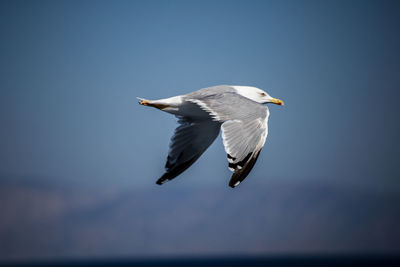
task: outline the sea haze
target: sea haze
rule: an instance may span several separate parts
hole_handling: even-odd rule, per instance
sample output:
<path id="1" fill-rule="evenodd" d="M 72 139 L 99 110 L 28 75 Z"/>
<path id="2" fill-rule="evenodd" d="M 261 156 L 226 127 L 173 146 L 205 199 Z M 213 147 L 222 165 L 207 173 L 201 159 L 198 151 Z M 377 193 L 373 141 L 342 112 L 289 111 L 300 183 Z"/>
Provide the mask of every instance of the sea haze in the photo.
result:
<path id="1" fill-rule="evenodd" d="M 360 189 L 356 190 L 337 185 L 307 182 L 279 181 L 260 182 L 261 177 L 253 177 L 236 189 L 206 186 L 183 186 L 177 181 L 170 182 L 160 187 L 152 184 L 136 188 L 86 187 L 70 184 L 58 184 L 46 182 L 20 182 L 3 181 L 0 187 L 0 261 L 76 259 L 160 258 L 202 257 L 265 256 L 288 254 L 313 255 L 338 254 L 395 254 L 400 252 L 400 211 L 398 194 L 381 194 Z"/>

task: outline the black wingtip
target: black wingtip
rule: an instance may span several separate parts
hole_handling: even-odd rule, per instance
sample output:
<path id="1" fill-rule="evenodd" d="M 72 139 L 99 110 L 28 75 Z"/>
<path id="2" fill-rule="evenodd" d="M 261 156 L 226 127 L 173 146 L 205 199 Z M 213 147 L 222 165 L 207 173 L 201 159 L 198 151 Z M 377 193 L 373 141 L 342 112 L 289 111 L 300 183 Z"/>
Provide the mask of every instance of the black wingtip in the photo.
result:
<path id="1" fill-rule="evenodd" d="M 201 153 L 195 156 L 191 159 L 185 162 L 183 162 L 178 165 L 171 166 L 167 160 L 166 168 L 170 168 L 168 171 L 163 174 L 161 178 L 159 178 L 156 182 L 156 184 L 161 185 L 168 181 L 173 179 L 184 171 L 188 168 L 200 157 Z"/>
<path id="2" fill-rule="evenodd" d="M 168 181 L 169 179 L 170 181 L 170 178 L 168 174 L 169 173 L 165 173 L 162 177 L 159 178 L 156 182 L 157 185 L 161 185 Z"/>
<path id="3" fill-rule="evenodd" d="M 229 183 L 229 186 L 232 188 L 236 188 L 241 182 L 242 181 L 237 181 L 235 182 L 231 180 Z"/>
<path id="4" fill-rule="evenodd" d="M 246 161 L 243 167 L 243 168 L 236 170 L 235 171 L 231 178 L 229 182 L 229 186 L 233 188 L 237 187 L 248 175 L 252 169 L 255 164 L 257 160 L 261 149 L 257 151 Z"/>

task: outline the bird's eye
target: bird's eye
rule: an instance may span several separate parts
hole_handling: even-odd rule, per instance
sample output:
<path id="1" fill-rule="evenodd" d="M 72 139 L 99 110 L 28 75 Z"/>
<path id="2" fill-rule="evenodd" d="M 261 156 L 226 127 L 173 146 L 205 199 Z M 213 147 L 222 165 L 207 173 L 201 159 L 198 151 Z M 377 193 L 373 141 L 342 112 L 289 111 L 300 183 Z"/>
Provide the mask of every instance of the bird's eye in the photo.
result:
<path id="1" fill-rule="evenodd" d="M 263 97 L 267 95 L 264 93 L 260 93 L 260 95 Z"/>

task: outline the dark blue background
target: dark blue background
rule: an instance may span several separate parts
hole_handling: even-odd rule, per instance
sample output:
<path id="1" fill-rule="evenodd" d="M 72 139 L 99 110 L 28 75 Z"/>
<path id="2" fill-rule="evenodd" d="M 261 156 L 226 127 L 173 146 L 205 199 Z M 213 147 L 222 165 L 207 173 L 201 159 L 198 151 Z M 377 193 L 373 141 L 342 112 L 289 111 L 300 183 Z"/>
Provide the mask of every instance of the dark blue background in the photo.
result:
<path id="1" fill-rule="evenodd" d="M 33 183 L 69 185 L 85 188 L 125 188 L 157 194 L 156 179 L 162 174 L 170 137 L 176 125 L 173 116 L 137 105 L 136 96 L 153 99 L 168 97 L 219 84 L 246 85 L 255 86 L 286 102 L 284 107 L 270 106 L 269 136 L 255 168 L 243 184 L 233 192 L 226 187 L 230 176 L 221 139 L 216 141 L 196 164 L 174 181 L 163 186 L 163 193 L 174 187 L 180 188 L 177 194 L 165 193 L 165 201 L 152 211 L 159 215 L 169 200 L 179 198 L 182 191 L 205 192 L 212 187 L 215 194 L 239 194 L 244 190 L 251 196 L 261 185 L 270 188 L 279 183 L 334 185 L 354 193 L 361 191 L 371 194 L 396 195 L 400 192 L 399 135 L 400 57 L 399 16 L 400 6 L 398 1 L 0 1 L 0 163 L 0 174 L 3 181 L 16 181 L 23 187 Z M 18 210 L 17 201 L 22 194 L 9 194 L 7 210 Z M 348 251 L 351 246 L 326 246 L 325 251 Z M 171 252 L 194 253 L 200 248 L 191 247 L 186 251 L 174 250 L 172 245 Z M 146 216 L 146 200 L 144 196 L 139 216 Z M 262 210 L 265 204 L 262 199 L 251 204 Z M 391 200 L 385 207 L 398 209 L 398 204 Z M 218 217 L 220 210 L 214 208 L 208 215 Z M 383 251 L 389 251 L 396 248 L 389 242 Z M 148 254 L 169 253 L 161 248 Z M 262 228 L 256 228 L 253 236 L 262 235 Z M 136 243 L 146 239 L 145 235 L 131 241 Z M 15 238 L 11 235 L 16 244 L 13 251 L 21 251 Z M 235 223 L 229 222 L 232 233 L 236 231 Z M 15 225 L 8 228 L 18 232 L 20 228 Z M 253 242 L 251 237 L 237 242 Z M 65 255 L 70 256 L 67 249 L 61 250 Z M 294 245 L 289 251 L 298 251 Z M 177 215 L 185 216 L 186 210 Z M 260 249 L 261 254 L 270 250 Z M 307 194 L 307 186 L 302 193 Z"/>

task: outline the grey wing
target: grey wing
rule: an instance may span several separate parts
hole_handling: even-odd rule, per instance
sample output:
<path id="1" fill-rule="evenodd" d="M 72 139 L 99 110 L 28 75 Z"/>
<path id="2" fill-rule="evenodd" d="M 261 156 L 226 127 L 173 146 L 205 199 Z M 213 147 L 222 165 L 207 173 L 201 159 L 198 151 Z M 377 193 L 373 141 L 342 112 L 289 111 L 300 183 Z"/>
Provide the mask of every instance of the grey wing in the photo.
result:
<path id="1" fill-rule="evenodd" d="M 267 107 L 236 94 L 230 93 L 225 93 L 217 95 L 211 95 L 206 97 L 190 100 L 197 104 L 211 115 L 215 121 L 223 122 L 221 127 L 224 146 L 228 156 L 229 169 L 234 172 L 228 186 L 235 187 L 241 183 L 247 176 L 253 167 L 264 144 L 268 133 L 268 128 L 267 124 L 269 115 L 269 112 Z"/>
<path id="2" fill-rule="evenodd" d="M 156 183 L 160 185 L 169 180 L 171 180 L 180 174 L 192 165 L 212 143 L 218 135 L 220 130 L 221 124 L 222 123 L 210 120 L 194 121 L 187 118 L 180 118 L 179 122 L 180 126 L 177 127 L 173 136 L 171 139 L 170 147 L 165 167 L 166 171 L 162 177 L 158 179 Z"/>
<path id="3" fill-rule="evenodd" d="M 228 186 L 235 187 L 241 183 L 247 176 L 253 167 L 265 142 L 267 135 L 267 131 L 266 120 L 262 121 L 258 119 L 250 121 L 241 121 L 237 120 L 227 121 L 222 124 L 222 136 L 225 149 L 228 157 L 229 169 L 234 172 Z"/>

